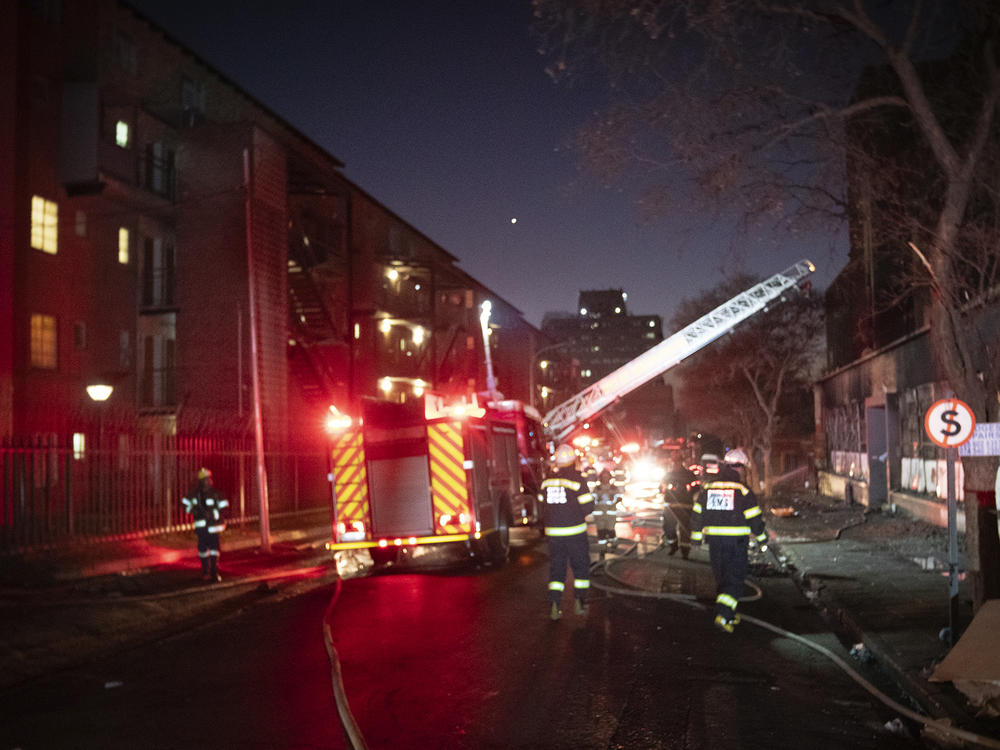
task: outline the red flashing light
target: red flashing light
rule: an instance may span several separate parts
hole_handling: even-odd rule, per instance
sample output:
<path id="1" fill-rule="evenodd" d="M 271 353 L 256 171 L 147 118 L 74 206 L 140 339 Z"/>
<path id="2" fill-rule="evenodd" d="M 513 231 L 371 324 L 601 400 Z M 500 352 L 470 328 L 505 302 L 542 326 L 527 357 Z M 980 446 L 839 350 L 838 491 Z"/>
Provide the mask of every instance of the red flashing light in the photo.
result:
<path id="1" fill-rule="evenodd" d="M 335 435 L 349 429 L 354 422 L 350 416 L 339 411 L 334 405 L 329 406 L 329 413 L 325 421 L 325 427 L 328 433 Z"/>

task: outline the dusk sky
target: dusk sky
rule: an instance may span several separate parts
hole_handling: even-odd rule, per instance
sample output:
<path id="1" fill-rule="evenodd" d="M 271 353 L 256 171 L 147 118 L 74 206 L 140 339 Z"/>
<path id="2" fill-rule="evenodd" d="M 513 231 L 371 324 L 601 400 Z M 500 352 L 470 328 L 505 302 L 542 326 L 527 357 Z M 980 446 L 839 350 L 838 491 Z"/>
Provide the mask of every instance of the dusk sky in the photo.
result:
<path id="1" fill-rule="evenodd" d="M 643 222 L 636 208 L 636 196 L 618 186 L 608 189 L 582 167 L 577 155 L 565 147 L 568 137 L 602 102 L 598 86 L 554 84 L 544 72 L 546 63 L 530 34 L 531 8 L 529 0 L 478 0 L 470 2 L 435 0 L 290 0 L 281 3 L 246 0 L 130 0 L 139 11 L 341 161 L 345 176 L 459 259 L 459 265 L 519 309 L 537 326 L 547 311 L 574 311 L 580 289 L 624 288 L 631 314 L 660 314 L 668 322 L 677 301 L 710 287 L 727 272 L 744 271 L 768 276 L 805 257 L 818 264 L 814 285 L 824 288 L 843 266 L 847 251 L 828 235 L 796 240 L 762 231 L 748 239 L 735 235 L 716 220 L 670 217 L 653 224 Z"/>

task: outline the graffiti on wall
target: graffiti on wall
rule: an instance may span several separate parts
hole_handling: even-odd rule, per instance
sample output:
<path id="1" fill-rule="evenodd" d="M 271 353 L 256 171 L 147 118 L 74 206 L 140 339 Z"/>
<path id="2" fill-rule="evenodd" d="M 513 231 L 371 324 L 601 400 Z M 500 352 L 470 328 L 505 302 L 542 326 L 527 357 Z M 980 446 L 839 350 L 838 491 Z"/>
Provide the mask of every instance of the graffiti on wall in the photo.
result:
<path id="1" fill-rule="evenodd" d="M 946 459 L 901 458 L 900 491 L 931 495 L 943 500 L 947 499 L 947 472 Z M 830 453 L 832 473 L 868 482 L 868 457 L 865 453 L 842 451 L 833 451 Z M 957 460 L 955 464 L 956 499 L 960 501 L 964 499 L 963 489 L 964 477 L 961 461 Z"/>
<path id="2" fill-rule="evenodd" d="M 833 471 L 836 474 L 866 481 L 868 477 L 868 467 L 867 454 L 857 452 L 841 451 L 831 451 L 831 463 Z"/>
<path id="3" fill-rule="evenodd" d="M 922 494 L 931 494 L 942 500 L 947 499 L 947 465 L 945 459 L 902 458 L 901 489 Z M 963 467 L 960 460 L 955 461 L 955 498 L 960 501 L 964 499 L 964 476 Z"/>

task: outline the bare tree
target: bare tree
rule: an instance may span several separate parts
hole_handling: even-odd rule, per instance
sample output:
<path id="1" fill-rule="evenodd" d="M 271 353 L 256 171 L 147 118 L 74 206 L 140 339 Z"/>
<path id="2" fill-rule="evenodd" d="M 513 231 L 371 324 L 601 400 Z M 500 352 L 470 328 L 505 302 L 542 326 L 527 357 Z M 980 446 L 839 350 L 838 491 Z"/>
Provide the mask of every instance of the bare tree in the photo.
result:
<path id="1" fill-rule="evenodd" d="M 553 77 L 559 80 L 592 65 L 610 75 L 612 105 L 581 131 L 576 144 L 608 181 L 625 177 L 643 187 L 642 207 L 653 216 L 684 204 L 692 181 L 699 189 L 695 211 L 712 206 L 738 207 L 751 223 L 767 222 L 795 229 L 815 220 L 846 219 L 852 210 L 845 164 L 878 192 L 883 249 L 897 257 L 904 288 L 918 284 L 928 289 L 931 337 L 937 363 L 957 396 L 971 405 L 979 422 L 997 421 L 1000 414 L 1000 345 L 975 323 L 983 307 L 996 301 L 1000 270 L 997 263 L 1000 143 L 996 111 L 1000 98 L 1000 7 L 992 0 L 534 0 L 537 31 Z M 982 557 L 992 546 L 980 535 L 996 533 L 977 506 L 976 497 L 993 491 L 997 457 L 963 458 L 970 572 L 976 604 L 1000 593 L 1000 563 Z M 887 121 L 909 130 L 921 153 L 918 160 L 886 149 Z M 862 86 L 864 72 L 884 72 L 884 85 Z M 859 127 L 884 140 L 880 146 L 858 138 Z"/>
<path id="2" fill-rule="evenodd" d="M 797 292 L 789 292 L 787 299 L 758 314 L 682 365 L 678 373 L 682 380 L 679 401 L 682 411 L 702 429 L 719 435 L 732 444 L 744 447 L 752 459 L 752 475 L 763 484 L 766 495 L 773 490 L 772 451 L 776 437 L 792 433 L 811 434 L 811 382 L 822 359 L 823 314 L 820 298 Z M 746 275 L 737 275 L 695 297 L 682 300 L 671 324 L 679 329 L 760 280 Z"/>

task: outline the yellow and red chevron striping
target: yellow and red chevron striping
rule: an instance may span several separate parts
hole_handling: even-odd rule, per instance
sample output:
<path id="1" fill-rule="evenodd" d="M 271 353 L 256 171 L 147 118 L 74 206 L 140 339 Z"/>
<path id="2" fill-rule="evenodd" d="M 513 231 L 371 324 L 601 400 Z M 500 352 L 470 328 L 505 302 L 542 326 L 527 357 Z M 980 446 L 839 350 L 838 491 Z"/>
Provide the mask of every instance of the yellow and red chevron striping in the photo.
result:
<path id="1" fill-rule="evenodd" d="M 435 520 L 435 528 L 447 533 L 455 533 L 471 530 L 470 522 L 463 524 L 459 522 L 458 516 L 465 513 L 471 521 L 471 512 L 464 463 L 465 458 L 461 422 L 442 422 L 428 425 L 428 437 L 432 498 Z M 445 514 L 454 520 L 443 525 L 439 521 Z"/>
<path id="2" fill-rule="evenodd" d="M 359 521 L 369 527 L 369 503 L 363 439 L 361 430 L 355 429 L 345 432 L 335 443 L 332 450 L 332 461 L 337 503 L 337 521 L 351 527 L 352 522 Z"/>

